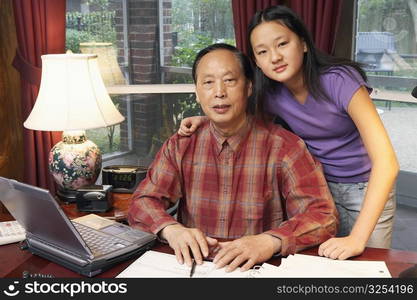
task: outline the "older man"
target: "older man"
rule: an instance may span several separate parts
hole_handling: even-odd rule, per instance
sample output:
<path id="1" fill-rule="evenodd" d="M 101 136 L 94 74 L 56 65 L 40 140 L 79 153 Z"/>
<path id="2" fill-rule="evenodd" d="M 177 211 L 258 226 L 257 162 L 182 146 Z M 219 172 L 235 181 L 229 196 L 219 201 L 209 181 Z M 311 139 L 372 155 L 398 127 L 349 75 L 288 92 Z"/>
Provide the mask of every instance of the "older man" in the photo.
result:
<path id="1" fill-rule="evenodd" d="M 200 264 L 210 251 L 216 249 L 214 261 L 219 268 L 227 265 L 226 271 L 231 271 L 240 265 L 244 271 L 256 264 L 267 260 L 276 253 L 286 255 L 321 243 L 335 234 L 337 225 L 336 211 L 319 163 L 312 158 L 302 141 L 296 136 L 280 127 L 257 119 L 248 112 L 248 99 L 252 90 L 252 70 L 248 59 L 234 47 L 226 44 L 214 44 L 200 51 L 194 63 L 193 70 L 197 99 L 208 119 L 191 137 L 185 137 L 175 134 L 164 144 L 150 167 L 146 178 L 140 185 L 134 194 L 129 212 L 129 221 L 132 226 L 158 234 L 160 238 L 166 240 L 174 250 L 178 261 L 191 265 L 192 257 Z M 165 209 L 180 200 L 177 219 L 167 214 Z"/>

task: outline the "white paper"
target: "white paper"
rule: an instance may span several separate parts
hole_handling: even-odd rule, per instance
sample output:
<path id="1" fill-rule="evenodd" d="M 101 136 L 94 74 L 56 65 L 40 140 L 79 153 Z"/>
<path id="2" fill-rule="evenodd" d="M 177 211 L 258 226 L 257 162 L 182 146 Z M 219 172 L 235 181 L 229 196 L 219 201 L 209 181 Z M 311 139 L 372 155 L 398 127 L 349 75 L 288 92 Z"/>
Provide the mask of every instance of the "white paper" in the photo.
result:
<path id="1" fill-rule="evenodd" d="M 193 278 L 339 278 L 391 278 L 391 275 L 384 261 L 370 261 L 334 260 L 327 258 L 307 255 L 295 254 L 282 259 L 280 267 L 265 263 L 260 266 L 255 266 L 252 270 L 241 272 L 239 268 L 230 273 L 226 273 L 224 268 L 216 269 L 214 263 L 205 261 L 202 265 L 197 265 L 194 273 Z M 117 276 L 117 278 L 189 278 L 190 267 L 178 263 L 175 256 L 170 254 L 154 251 L 148 251 Z"/>
<path id="2" fill-rule="evenodd" d="M 190 267 L 185 264 L 182 265 L 177 262 L 175 255 L 154 251 L 151 250 L 146 252 L 139 258 L 117 276 L 116 278 L 189 278 Z M 224 268 L 216 269 L 215 264 L 211 262 L 204 261 L 203 264 L 196 266 L 193 278 L 241 278 L 248 277 L 249 271 L 241 272 L 239 268 L 232 272 L 227 273 Z"/>
<path id="3" fill-rule="evenodd" d="M 281 264 L 279 267 L 264 263 L 259 269 L 253 272 L 252 277 L 273 277 L 278 278 L 287 277 L 298 278 L 302 277 L 309 278 L 335 278 L 339 277 L 346 278 L 359 278 L 363 277 L 368 278 L 391 278 L 391 275 L 384 261 L 364 261 L 342 260 L 334 260 L 323 257 L 295 254 L 282 259 Z"/>

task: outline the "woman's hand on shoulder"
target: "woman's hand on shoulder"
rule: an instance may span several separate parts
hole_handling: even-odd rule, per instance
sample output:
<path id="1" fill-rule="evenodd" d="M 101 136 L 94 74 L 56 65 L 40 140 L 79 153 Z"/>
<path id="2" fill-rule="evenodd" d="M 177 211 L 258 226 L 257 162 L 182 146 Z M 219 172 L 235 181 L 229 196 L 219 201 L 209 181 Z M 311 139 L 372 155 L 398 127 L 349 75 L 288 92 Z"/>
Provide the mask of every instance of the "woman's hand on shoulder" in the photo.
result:
<path id="1" fill-rule="evenodd" d="M 182 136 L 191 136 L 196 130 L 203 122 L 204 121 L 204 117 L 198 116 L 194 116 L 192 117 L 188 117 L 182 120 L 180 126 L 179 131 L 178 129 L 178 134 Z"/>
<path id="2" fill-rule="evenodd" d="M 318 255 L 326 257 L 333 259 L 344 260 L 350 257 L 356 256 L 362 254 L 365 248 L 365 244 L 363 244 L 356 239 L 352 236 L 345 236 L 347 237 L 332 238 L 323 243 L 319 246 Z"/>

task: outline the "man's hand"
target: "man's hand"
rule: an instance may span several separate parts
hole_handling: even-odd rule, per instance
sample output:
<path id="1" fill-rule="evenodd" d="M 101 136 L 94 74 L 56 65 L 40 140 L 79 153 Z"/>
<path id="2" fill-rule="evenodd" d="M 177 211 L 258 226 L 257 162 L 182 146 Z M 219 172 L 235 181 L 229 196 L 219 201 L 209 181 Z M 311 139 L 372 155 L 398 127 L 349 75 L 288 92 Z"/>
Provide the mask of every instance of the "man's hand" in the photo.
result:
<path id="1" fill-rule="evenodd" d="M 249 269 L 254 265 L 265 261 L 272 257 L 273 255 L 281 250 L 281 240 L 268 234 L 257 234 L 259 235 L 246 236 L 230 242 L 223 242 L 219 243 L 220 250 L 218 252 L 213 261 L 219 269 L 227 264 L 226 272 L 230 272 L 234 270 L 243 263 L 246 263 L 241 267 L 241 271 L 245 271 Z"/>
<path id="2" fill-rule="evenodd" d="M 363 252 L 365 248 L 365 244 L 360 242 L 352 236 L 345 236 L 347 237 L 336 238 L 332 238 L 323 243 L 319 247 L 318 254 L 332 259 L 336 259 L 343 260 L 353 256 L 359 255 Z"/>
<path id="3" fill-rule="evenodd" d="M 180 224 L 173 224 L 165 227 L 161 232 L 161 237 L 167 240 L 170 246 L 175 252 L 176 257 L 178 262 L 183 265 L 184 261 L 188 266 L 192 266 L 192 257 L 195 259 L 197 264 L 202 264 L 203 260 L 203 256 L 206 257 L 209 255 L 209 248 L 216 247 L 218 243 L 217 240 L 206 236 L 198 229 L 194 228 L 187 228 Z"/>

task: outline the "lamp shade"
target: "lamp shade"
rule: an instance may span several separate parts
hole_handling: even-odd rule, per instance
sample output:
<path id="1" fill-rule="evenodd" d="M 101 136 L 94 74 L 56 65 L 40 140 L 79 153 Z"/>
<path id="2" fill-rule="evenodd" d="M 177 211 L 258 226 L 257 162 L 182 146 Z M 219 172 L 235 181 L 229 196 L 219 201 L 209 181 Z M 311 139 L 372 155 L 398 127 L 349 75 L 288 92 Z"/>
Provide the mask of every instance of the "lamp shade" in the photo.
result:
<path id="1" fill-rule="evenodd" d="M 66 54 L 50 54 L 42 56 L 42 75 L 40 88 L 38 96 L 34 106 L 24 125 L 27 129 L 51 131 L 82 130 L 111 126 L 123 122 L 124 118 L 114 105 L 105 87 L 99 71 L 96 54 L 76 54 L 68 53 Z"/>
<path id="2" fill-rule="evenodd" d="M 98 42 L 86 42 L 84 43 L 80 43 L 80 49 L 81 53 L 90 54 L 97 54 L 98 58 L 98 64 L 103 81 L 106 86 L 123 85 L 127 83 L 123 75 L 119 65 L 117 61 L 117 53 L 116 49 L 112 43 Z"/>

